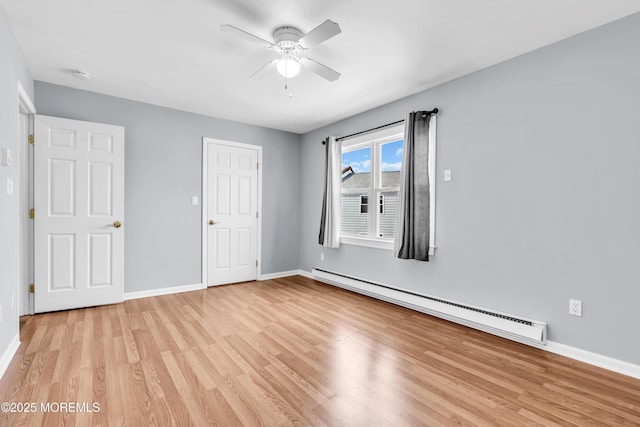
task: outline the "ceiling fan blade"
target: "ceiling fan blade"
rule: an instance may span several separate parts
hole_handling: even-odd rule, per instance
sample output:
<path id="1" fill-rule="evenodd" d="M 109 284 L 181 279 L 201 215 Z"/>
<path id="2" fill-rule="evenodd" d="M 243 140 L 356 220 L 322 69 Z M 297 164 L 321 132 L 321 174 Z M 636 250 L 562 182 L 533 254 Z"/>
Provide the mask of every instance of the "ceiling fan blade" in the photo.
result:
<path id="1" fill-rule="evenodd" d="M 302 47 L 307 48 L 316 45 L 325 41 L 331 38 L 340 33 L 341 33 L 341 29 L 338 24 L 330 20 L 327 20 L 321 24 L 302 37 L 299 41 L 299 43 Z"/>
<path id="2" fill-rule="evenodd" d="M 333 81 L 338 80 L 341 74 L 330 68 L 310 58 L 304 58 L 303 61 L 304 67 L 308 69 L 319 76 L 329 81 Z"/>
<path id="3" fill-rule="evenodd" d="M 268 41 L 249 33 L 234 26 L 226 24 L 228 25 L 221 25 L 220 30 L 237 36 L 251 42 L 256 43 L 265 47 L 269 48 L 274 46 L 274 44 Z"/>
<path id="4" fill-rule="evenodd" d="M 278 61 L 278 59 L 275 59 L 262 67 L 250 76 L 250 78 L 257 79 L 262 79 L 266 76 L 276 70 L 276 64 Z"/>

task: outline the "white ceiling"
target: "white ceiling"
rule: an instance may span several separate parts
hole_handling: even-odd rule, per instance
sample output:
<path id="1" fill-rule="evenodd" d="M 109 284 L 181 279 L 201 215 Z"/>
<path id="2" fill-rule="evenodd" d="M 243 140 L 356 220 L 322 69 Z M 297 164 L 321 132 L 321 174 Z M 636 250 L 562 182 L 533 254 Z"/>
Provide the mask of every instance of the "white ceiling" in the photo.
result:
<path id="1" fill-rule="evenodd" d="M 34 0 L 0 0 L 34 78 L 43 81 L 221 118 L 299 133 L 303 133 L 423 90 L 614 20 L 640 11 L 639 0 L 347 0 Z M 289 82 L 292 98 L 284 88 L 284 80 L 277 75 L 263 80 L 251 80 L 248 76 L 276 56 L 273 52 L 219 31 L 220 24 L 230 24 L 271 41 L 273 30 L 282 25 L 296 26 L 305 34 L 328 18 L 340 24 L 343 33 L 309 50 L 309 56 L 343 74 L 338 81 L 328 82 L 305 70 Z M 85 70 L 93 76 L 88 82 L 71 77 L 70 69 Z"/>

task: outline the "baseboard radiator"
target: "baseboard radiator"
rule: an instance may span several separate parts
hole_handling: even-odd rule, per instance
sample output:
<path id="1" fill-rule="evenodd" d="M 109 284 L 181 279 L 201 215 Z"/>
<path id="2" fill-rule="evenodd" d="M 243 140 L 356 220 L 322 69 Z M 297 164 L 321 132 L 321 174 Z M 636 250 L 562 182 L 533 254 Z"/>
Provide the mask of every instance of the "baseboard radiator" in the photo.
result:
<path id="1" fill-rule="evenodd" d="M 312 272 L 314 279 L 336 286 L 421 312 L 512 340 L 537 347 L 543 347 L 546 343 L 546 323 L 497 312 L 436 297 L 417 293 L 384 285 L 322 269 L 314 268 Z"/>

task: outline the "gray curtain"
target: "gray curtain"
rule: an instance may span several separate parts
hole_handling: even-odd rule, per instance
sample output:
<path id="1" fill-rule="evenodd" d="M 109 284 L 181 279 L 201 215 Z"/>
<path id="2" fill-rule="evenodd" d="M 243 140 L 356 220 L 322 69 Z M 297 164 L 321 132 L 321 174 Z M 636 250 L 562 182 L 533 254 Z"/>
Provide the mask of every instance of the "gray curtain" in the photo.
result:
<path id="1" fill-rule="evenodd" d="M 319 238 L 319 244 L 326 247 L 333 248 L 339 248 L 340 215 L 341 195 L 341 165 L 342 161 L 341 152 L 341 143 L 334 137 L 328 137 L 325 141 L 324 189 Z"/>
<path id="2" fill-rule="evenodd" d="M 432 113 L 424 111 L 410 112 L 405 119 L 405 131 L 399 195 L 399 209 L 394 244 L 394 254 L 399 258 L 429 261 L 430 203 L 428 165 L 429 157 L 429 125 Z"/>

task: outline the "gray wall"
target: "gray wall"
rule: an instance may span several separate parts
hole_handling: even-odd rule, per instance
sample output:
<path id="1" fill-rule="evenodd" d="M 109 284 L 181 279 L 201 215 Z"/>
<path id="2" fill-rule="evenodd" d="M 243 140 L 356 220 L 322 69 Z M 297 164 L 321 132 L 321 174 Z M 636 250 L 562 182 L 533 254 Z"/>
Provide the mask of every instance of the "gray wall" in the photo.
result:
<path id="1" fill-rule="evenodd" d="M 19 49 L 2 8 L 0 6 L 0 147 L 6 147 L 11 150 L 13 161 L 11 166 L 0 166 L 0 304 L 2 308 L 2 319 L 0 325 L 0 357 L 4 353 L 18 332 L 18 284 L 19 280 L 18 261 L 18 209 L 19 205 L 18 158 L 18 82 L 20 82 L 33 101 L 33 80 Z M 7 195 L 6 190 L 7 176 L 14 180 L 15 186 L 15 195 Z"/>
<path id="2" fill-rule="evenodd" d="M 304 135 L 301 157 L 302 176 L 300 246 L 300 267 L 307 271 L 316 266 L 392 285 L 549 322 L 549 339 L 640 365 L 640 267 L 640 77 L 640 18 L 638 14 L 440 86 Z M 317 242 L 322 193 L 322 139 L 329 135 L 341 136 L 403 118 L 408 110 L 439 108 L 438 122 L 436 255 L 430 263 L 392 259 L 390 251 L 344 245 L 338 249 L 321 248 Z M 568 315 L 568 298 L 583 299 L 583 318 Z M 443 169 L 452 169 L 453 181 L 444 183 L 442 179 Z M 324 252 L 326 261 L 320 263 L 320 252 Z"/>
<path id="3" fill-rule="evenodd" d="M 189 113 L 80 90 L 39 82 L 35 83 L 36 107 L 39 114 L 125 126 L 125 292 L 130 292 L 201 283 L 201 206 L 191 206 L 191 196 L 198 196 L 201 201 L 202 136 L 263 146 L 262 274 L 298 269 L 298 240 L 295 232 L 299 227 L 299 164 L 300 148 L 299 135 Z"/>

